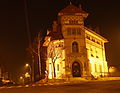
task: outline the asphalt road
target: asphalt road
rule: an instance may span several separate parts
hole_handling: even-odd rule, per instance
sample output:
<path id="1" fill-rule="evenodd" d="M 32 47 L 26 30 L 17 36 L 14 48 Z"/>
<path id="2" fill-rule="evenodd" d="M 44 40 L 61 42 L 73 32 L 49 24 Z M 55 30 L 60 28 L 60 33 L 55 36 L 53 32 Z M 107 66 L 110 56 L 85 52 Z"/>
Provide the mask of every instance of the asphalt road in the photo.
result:
<path id="1" fill-rule="evenodd" d="M 28 86 L 26 87 L 14 87 L 4 88 L 0 88 L 0 93 L 120 93 L 120 81 L 94 81 L 90 82 L 84 82 L 77 84 L 61 85 L 49 85 L 29 87 Z"/>

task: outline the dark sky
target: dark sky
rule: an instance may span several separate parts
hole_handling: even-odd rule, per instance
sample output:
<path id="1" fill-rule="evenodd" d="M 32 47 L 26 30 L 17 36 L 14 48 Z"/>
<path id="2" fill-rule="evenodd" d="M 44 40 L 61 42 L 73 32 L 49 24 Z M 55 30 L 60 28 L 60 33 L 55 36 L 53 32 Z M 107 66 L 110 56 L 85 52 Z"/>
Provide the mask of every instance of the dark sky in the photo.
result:
<path id="1" fill-rule="evenodd" d="M 24 0 L 1 0 L 0 3 L 0 64 L 4 65 L 7 71 L 14 72 L 15 72 L 19 71 L 22 66 L 26 63 L 26 49 L 28 46 L 28 38 L 26 28 L 25 19 L 24 4 Z M 120 55 L 120 4 L 119 0 L 71 0 L 73 4 L 79 6 L 79 4 L 81 4 L 83 9 L 87 12 L 89 13 L 89 15 L 85 22 L 87 26 L 88 25 L 92 26 L 93 28 L 98 27 L 100 28 L 102 36 L 106 37 L 109 41 L 109 42 L 106 46 L 106 52 L 108 63 L 114 65 L 120 65 L 120 59 L 119 61 Z M 43 28 L 49 27 L 54 19 L 55 20 L 56 20 L 57 14 L 59 11 L 68 5 L 70 0 L 28 0 L 29 2 L 29 10 L 31 35 L 33 39 L 37 33 Z"/>

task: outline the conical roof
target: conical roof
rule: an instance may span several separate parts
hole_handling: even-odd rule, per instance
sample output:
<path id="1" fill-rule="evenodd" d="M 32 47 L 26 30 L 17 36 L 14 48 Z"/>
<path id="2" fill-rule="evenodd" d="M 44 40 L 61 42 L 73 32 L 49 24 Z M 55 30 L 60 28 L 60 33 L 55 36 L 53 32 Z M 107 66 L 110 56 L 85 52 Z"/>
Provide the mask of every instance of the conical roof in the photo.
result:
<path id="1" fill-rule="evenodd" d="M 69 14 L 67 15 L 72 14 L 79 14 L 87 16 L 89 14 L 87 12 L 83 11 L 81 7 L 80 8 L 75 6 L 71 4 L 69 5 L 60 11 L 58 15 L 65 15 Z"/>

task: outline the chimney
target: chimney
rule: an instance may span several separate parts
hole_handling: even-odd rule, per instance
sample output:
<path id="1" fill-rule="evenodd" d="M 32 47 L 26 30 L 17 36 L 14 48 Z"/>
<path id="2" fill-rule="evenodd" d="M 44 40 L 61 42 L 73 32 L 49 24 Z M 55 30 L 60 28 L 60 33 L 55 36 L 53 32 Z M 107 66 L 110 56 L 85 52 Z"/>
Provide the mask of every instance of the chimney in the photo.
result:
<path id="1" fill-rule="evenodd" d="M 53 21 L 53 26 L 52 24 L 53 29 L 53 32 L 57 32 L 57 29 L 58 25 L 56 21 Z"/>

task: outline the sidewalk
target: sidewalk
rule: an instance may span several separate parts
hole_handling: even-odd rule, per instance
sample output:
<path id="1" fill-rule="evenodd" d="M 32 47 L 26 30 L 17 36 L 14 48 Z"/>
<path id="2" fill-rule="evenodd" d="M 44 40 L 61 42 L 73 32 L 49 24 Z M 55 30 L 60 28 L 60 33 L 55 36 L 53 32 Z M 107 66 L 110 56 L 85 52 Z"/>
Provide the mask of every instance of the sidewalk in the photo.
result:
<path id="1" fill-rule="evenodd" d="M 116 80 L 120 80 L 120 77 L 105 77 L 103 78 L 99 78 L 98 81 L 103 81 Z"/>
<path id="2" fill-rule="evenodd" d="M 1 86 L 0 89 L 7 88 L 17 88 L 30 87 L 42 86 L 55 85 L 68 85 L 75 84 L 79 84 L 87 82 L 91 82 L 104 81 L 118 80 L 120 80 L 120 77 L 103 77 L 105 78 L 100 78 L 96 80 L 89 80 L 82 78 L 72 78 L 68 80 L 55 80 L 57 79 L 48 80 L 47 82 L 43 80 L 38 81 L 38 82 L 27 85 L 11 86 Z"/>
<path id="3" fill-rule="evenodd" d="M 96 81 L 105 81 L 116 80 L 120 80 L 120 77 L 102 77 L 104 78 L 100 78 L 96 80 L 89 80 L 82 78 L 74 78 L 67 80 L 58 80 L 52 79 L 54 80 L 48 80 L 48 82 L 43 82 L 45 83 L 39 82 L 37 83 L 41 84 L 52 85 L 63 85 L 64 83 L 64 85 L 68 84 L 66 85 L 71 84 L 75 84 L 79 83 L 77 84 L 82 83 Z"/>

